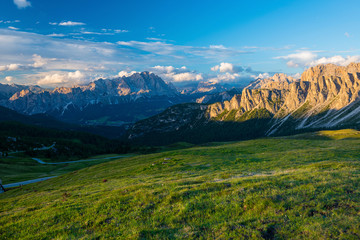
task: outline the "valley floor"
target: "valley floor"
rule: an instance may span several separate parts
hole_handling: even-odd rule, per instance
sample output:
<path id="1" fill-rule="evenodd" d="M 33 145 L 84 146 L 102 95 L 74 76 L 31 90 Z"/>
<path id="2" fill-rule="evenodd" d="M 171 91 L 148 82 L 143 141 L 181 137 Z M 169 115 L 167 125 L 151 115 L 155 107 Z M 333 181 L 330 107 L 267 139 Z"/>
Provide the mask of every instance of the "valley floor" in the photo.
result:
<path id="1" fill-rule="evenodd" d="M 346 130 L 339 135 L 337 131 L 301 135 L 289 137 L 262 139 L 230 143 L 214 143 L 190 148 L 115 160 L 66 174 L 53 179 L 12 190 L 0 195 L 0 239 L 190 239 L 360 239 L 360 140 L 352 130 Z"/>

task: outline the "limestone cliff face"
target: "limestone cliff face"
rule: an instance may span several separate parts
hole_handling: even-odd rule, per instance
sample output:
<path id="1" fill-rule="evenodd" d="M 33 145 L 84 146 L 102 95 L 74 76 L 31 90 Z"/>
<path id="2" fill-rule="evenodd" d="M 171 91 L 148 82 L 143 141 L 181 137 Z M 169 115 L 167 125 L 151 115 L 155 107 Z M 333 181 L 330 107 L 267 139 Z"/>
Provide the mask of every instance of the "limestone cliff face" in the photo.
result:
<path id="1" fill-rule="evenodd" d="M 289 88 L 289 85 L 297 80 L 297 79 L 282 73 L 278 73 L 276 74 L 275 74 L 271 77 L 264 79 L 258 79 L 255 81 L 249 84 L 246 88 L 253 89 L 285 89 Z"/>
<path id="2" fill-rule="evenodd" d="M 289 132 L 300 129 L 323 128 L 349 126 L 356 127 L 360 126 L 360 101 L 359 97 L 360 87 L 360 63 L 352 63 L 345 67 L 331 64 L 314 66 L 308 69 L 302 74 L 301 79 L 295 79 L 282 74 L 277 74 L 270 78 L 258 80 L 252 83 L 239 94 L 234 96 L 231 100 L 215 103 L 196 110 L 197 118 L 202 120 L 201 126 L 205 126 L 210 124 L 213 128 L 212 122 L 218 123 L 219 129 L 226 123 L 233 123 L 238 126 L 254 127 L 253 131 L 261 130 L 265 135 L 271 135 L 280 133 Z M 189 120 L 186 125 L 181 125 L 181 114 L 185 114 L 181 110 L 178 117 L 172 116 L 173 122 L 168 122 L 165 130 L 160 124 L 150 130 L 153 132 L 170 132 L 176 130 L 180 124 L 185 130 L 187 125 L 191 126 L 194 124 Z M 142 132 L 142 134 L 146 134 L 145 126 L 154 126 L 154 120 L 160 122 L 167 118 L 167 112 L 163 112 L 150 122 L 146 120 L 136 125 L 137 132 Z M 261 126 L 240 125 L 252 119 L 268 119 L 263 121 Z M 189 128 L 185 131 L 191 132 Z M 170 107 L 167 111 L 171 111 Z"/>
<path id="3" fill-rule="evenodd" d="M 331 64 L 317 66 L 309 69 L 302 74 L 301 81 L 305 82 L 306 81 L 310 83 L 307 99 L 311 105 L 315 106 L 320 104 L 330 104 L 330 109 L 341 109 L 357 99 L 360 88 L 359 86 L 360 82 L 360 63 L 352 63 L 345 67 L 342 67 Z"/>
<path id="4" fill-rule="evenodd" d="M 29 88 L 16 92 L 6 101 L 2 102 L 2 105 L 26 114 L 46 113 L 55 109 L 66 110 L 66 107 L 70 104 L 78 108 L 81 108 L 90 104 L 100 103 L 105 104 L 117 104 L 123 102 L 130 102 L 142 97 L 163 96 L 173 96 L 177 95 L 177 91 L 165 83 L 160 77 L 148 72 L 144 72 L 131 75 L 133 76 L 113 79 L 100 79 L 85 86 L 75 86 L 70 88 L 64 87 L 56 88 L 53 90 L 33 91 Z"/>
<path id="5" fill-rule="evenodd" d="M 255 109 L 264 109 L 273 115 L 273 125 L 272 134 L 287 118 L 300 119 L 297 128 L 335 126 L 334 124 L 344 124 L 350 120 L 355 122 L 358 117 L 354 112 L 346 114 L 348 107 L 354 108 L 357 111 L 356 105 L 359 104 L 360 80 L 360 63 L 352 63 L 346 67 L 338 66 L 333 64 L 321 65 L 307 69 L 302 75 L 300 80 L 296 80 L 283 74 L 277 74 L 268 79 L 260 80 L 254 82 L 244 89 L 241 96 L 236 96 L 229 101 L 214 104 L 209 106 L 208 110 L 209 118 L 217 118 L 217 120 L 238 120 L 244 113 L 253 111 Z M 236 110 L 236 114 L 232 113 Z M 313 118 L 317 118 L 315 122 Z"/>
<path id="6" fill-rule="evenodd" d="M 227 112 L 236 111 L 235 120 L 245 113 L 254 109 L 265 109 L 274 115 L 278 111 L 281 106 L 283 95 L 283 91 L 276 89 L 272 90 L 264 89 L 251 89 L 245 88 L 242 92 L 242 94 L 234 96 L 230 101 L 221 102 L 209 105 L 208 109 L 208 113 L 210 118 L 215 118 L 223 112 Z M 226 119 L 227 115 L 225 114 L 221 119 Z"/>

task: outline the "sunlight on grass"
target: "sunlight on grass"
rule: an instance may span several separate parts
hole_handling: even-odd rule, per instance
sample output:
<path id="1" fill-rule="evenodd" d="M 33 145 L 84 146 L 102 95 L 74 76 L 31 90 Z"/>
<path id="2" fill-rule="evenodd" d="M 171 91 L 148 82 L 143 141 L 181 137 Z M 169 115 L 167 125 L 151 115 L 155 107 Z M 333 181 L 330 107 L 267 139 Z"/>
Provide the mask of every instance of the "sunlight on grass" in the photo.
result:
<path id="1" fill-rule="evenodd" d="M 268 138 L 249 141 L 215 144 L 153 154 L 143 155 L 103 163 L 69 173 L 53 179 L 15 189 L 0 195 L 0 238 L 5 239 L 164 239 L 354 239 L 360 238 L 360 175 L 359 150 L 360 139 L 341 140 Z"/>
<path id="2" fill-rule="evenodd" d="M 360 131 L 359 131 L 352 129 L 343 129 L 341 130 L 321 131 L 317 134 L 320 136 L 325 136 L 332 139 L 336 140 L 347 139 L 356 138 L 360 138 Z"/>

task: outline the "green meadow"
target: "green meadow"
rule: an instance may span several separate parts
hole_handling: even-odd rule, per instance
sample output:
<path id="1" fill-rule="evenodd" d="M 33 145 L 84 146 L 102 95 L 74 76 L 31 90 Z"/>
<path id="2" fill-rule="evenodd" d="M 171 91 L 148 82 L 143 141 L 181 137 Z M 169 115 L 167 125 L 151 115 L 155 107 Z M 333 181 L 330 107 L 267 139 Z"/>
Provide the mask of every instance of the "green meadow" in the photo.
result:
<path id="1" fill-rule="evenodd" d="M 28 185 L 10 190 L 0 196 L 0 239 L 360 239 L 360 140 L 355 129 L 304 134 L 289 137 L 269 138 L 238 142 L 206 144 L 185 149 L 174 150 L 113 160 L 74 171 L 43 182 Z"/>
<path id="2" fill-rule="evenodd" d="M 106 159 L 110 157 L 116 156 L 119 154 L 113 154 L 101 155 L 95 156 L 89 159 L 99 159 L 94 161 L 89 161 L 69 163 L 60 164 L 56 165 L 52 165 L 40 164 L 36 161 L 22 153 L 18 153 L 7 158 L 0 158 L 0 177 L 3 183 L 6 184 L 18 182 L 40 178 L 53 176 L 57 176 L 80 169 L 95 165 L 101 163 L 111 161 L 111 159 Z M 45 158 L 41 158 L 45 162 L 54 163 L 58 162 L 51 159 Z"/>

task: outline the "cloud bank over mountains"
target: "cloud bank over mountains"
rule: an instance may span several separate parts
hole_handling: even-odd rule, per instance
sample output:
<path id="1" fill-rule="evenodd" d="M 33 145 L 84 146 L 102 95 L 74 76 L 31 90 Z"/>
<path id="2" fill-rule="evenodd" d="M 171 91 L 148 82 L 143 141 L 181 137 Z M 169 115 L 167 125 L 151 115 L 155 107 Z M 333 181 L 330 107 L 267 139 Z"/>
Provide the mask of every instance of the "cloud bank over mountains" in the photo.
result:
<path id="1" fill-rule="evenodd" d="M 350 56 L 343 57 L 343 56 L 338 55 L 327 57 L 320 57 L 316 52 L 308 51 L 299 51 L 295 53 L 294 53 L 284 56 L 275 57 L 274 59 L 281 59 L 286 61 L 287 66 L 295 68 L 302 68 L 315 66 L 319 64 L 326 64 L 330 63 L 342 66 L 345 66 L 352 62 L 359 62 L 360 60 L 360 55 Z"/>
<path id="2" fill-rule="evenodd" d="M 71 86 L 75 84 L 85 84 L 100 77 L 128 76 L 132 72 L 143 71 L 147 70 L 153 72 L 169 82 L 178 83 L 196 81 L 208 81 L 213 82 L 236 83 L 248 82 L 252 79 L 270 77 L 274 72 L 253 70 L 252 66 L 232 63 L 241 61 L 237 60 L 252 54 L 256 51 L 269 51 L 268 48 L 245 48 L 241 49 L 229 48 L 222 45 L 197 46 L 179 45 L 174 42 L 159 38 L 148 38 L 143 41 L 128 40 L 130 41 L 103 42 L 80 39 L 67 38 L 65 34 L 41 34 L 0 28 L 0 51 L 2 55 L 0 62 L 0 80 L 5 83 L 12 82 L 20 84 L 36 84 L 48 87 L 63 86 Z M 284 51 L 289 54 L 270 58 L 271 60 L 285 63 L 290 68 L 296 68 L 299 73 L 304 69 L 319 64 L 333 63 L 339 65 L 344 66 L 352 62 L 360 62 L 360 55 L 348 56 L 335 55 L 331 56 L 329 52 L 305 50 L 301 49 L 294 52 L 290 47 L 281 49 L 271 49 L 271 51 Z M 89 32 L 82 28 L 77 33 L 86 35 L 107 34 L 126 34 L 127 30 L 102 29 L 98 32 Z M 59 27 L 84 26 L 84 22 L 62 21 L 57 23 L 50 23 Z M 0 24 L 17 24 L 19 20 L 1 20 Z M 194 66 L 200 66 L 200 71 Z"/>

